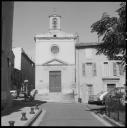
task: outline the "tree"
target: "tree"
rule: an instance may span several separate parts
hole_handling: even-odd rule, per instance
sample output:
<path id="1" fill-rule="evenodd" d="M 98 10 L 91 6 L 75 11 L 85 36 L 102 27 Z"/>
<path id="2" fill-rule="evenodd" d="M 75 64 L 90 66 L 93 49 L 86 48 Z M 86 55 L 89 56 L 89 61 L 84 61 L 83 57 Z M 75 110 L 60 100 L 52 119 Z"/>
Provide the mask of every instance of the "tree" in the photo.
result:
<path id="1" fill-rule="evenodd" d="M 125 68 L 126 62 L 126 4 L 127 3 L 123 2 L 120 4 L 120 8 L 117 10 L 115 11 L 118 13 L 118 17 L 110 17 L 105 11 L 103 14 L 100 20 L 96 22 L 91 25 L 91 32 L 97 32 L 98 38 L 102 37 L 102 40 L 97 47 L 97 54 L 102 54 L 102 53 L 108 57 L 109 59 L 114 60 L 121 60 L 121 62 L 124 66 Z"/>

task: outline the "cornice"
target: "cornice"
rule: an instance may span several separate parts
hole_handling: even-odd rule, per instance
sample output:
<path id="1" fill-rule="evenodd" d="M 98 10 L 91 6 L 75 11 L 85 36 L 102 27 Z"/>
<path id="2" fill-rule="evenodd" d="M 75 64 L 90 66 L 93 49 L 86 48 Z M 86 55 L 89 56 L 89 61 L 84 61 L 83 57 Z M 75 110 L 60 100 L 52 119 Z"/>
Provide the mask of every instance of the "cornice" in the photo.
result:
<path id="1" fill-rule="evenodd" d="M 120 78 L 118 77 L 103 77 L 102 80 L 120 80 Z"/>
<path id="2" fill-rule="evenodd" d="M 56 39 L 54 40 L 58 39 L 62 39 L 64 40 L 67 39 L 76 39 L 76 37 L 35 37 L 35 40 L 49 40 Z"/>

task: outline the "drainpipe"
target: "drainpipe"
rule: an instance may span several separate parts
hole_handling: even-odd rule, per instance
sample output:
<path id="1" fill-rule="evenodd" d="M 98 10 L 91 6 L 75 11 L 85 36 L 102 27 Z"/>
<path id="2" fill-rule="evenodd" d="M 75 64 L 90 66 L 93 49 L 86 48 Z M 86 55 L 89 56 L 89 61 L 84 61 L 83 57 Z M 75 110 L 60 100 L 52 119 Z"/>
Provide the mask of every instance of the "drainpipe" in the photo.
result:
<path id="1" fill-rule="evenodd" d="M 78 74 L 78 102 L 82 103 L 81 102 L 80 93 L 80 79 L 79 72 L 80 74 L 79 70 L 80 72 L 79 63 L 79 53 L 80 47 L 79 50 L 77 46 L 77 48 L 78 52 L 77 50 L 78 54 L 78 70 L 77 68 L 78 72 L 77 70 Z M 79 43 L 79 36 L 77 34 L 77 43 Z"/>
<path id="2" fill-rule="evenodd" d="M 81 102 L 80 93 L 80 81 L 79 70 L 80 72 L 79 63 L 79 49 L 78 52 L 78 102 Z"/>

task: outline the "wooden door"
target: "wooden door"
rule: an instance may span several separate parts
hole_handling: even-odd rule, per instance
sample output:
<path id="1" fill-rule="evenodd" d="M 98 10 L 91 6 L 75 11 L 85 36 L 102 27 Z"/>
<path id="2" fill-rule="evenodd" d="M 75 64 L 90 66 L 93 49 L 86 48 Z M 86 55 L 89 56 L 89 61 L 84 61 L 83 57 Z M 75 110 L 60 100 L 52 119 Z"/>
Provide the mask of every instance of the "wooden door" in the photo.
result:
<path id="1" fill-rule="evenodd" d="M 91 84 L 89 84 L 87 85 L 88 89 L 88 98 L 90 101 L 90 98 L 93 94 L 93 85 Z"/>
<path id="2" fill-rule="evenodd" d="M 49 74 L 49 92 L 61 92 L 61 71 L 50 71 Z"/>

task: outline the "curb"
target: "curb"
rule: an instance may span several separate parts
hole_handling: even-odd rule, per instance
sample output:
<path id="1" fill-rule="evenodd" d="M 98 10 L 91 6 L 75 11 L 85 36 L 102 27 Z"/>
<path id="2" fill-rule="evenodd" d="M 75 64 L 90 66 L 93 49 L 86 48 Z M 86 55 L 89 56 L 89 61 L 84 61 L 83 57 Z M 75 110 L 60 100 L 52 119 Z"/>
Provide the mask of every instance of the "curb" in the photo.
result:
<path id="1" fill-rule="evenodd" d="M 41 113 L 39 117 L 35 120 L 31 126 L 39 126 L 41 122 L 42 122 L 44 117 L 46 113 L 46 110 L 44 110 L 43 113 Z"/>
<path id="2" fill-rule="evenodd" d="M 109 127 L 110 126 L 111 128 L 112 124 L 110 123 L 102 117 L 98 115 L 93 112 L 90 113 L 98 120 L 102 123 L 105 125 L 103 126 L 108 126 Z"/>
<path id="3" fill-rule="evenodd" d="M 106 121 L 110 123 L 111 125 L 116 126 L 124 127 L 125 125 L 119 123 L 112 119 L 106 115 L 96 114 L 95 112 L 93 113 L 100 117 L 104 119 Z M 87 104 L 87 108 L 90 110 L 89 106 Z"/>
<path id="4" fill-rule="evenodd" d="M 41 107 L 38 112 L 29 120 L 26 122 L 24 126 L 31 126 L 33 123 L 41 113 L 43 111 Z"/>
<path id="5" fill-rule="evenodd" d="M 123 126 L 126 126 L 122 124 L 117 122 L 114 120 L 105 115 L 101 118 L 103 118 L 108 121 L 115 126 L 125 127 Z"/>

